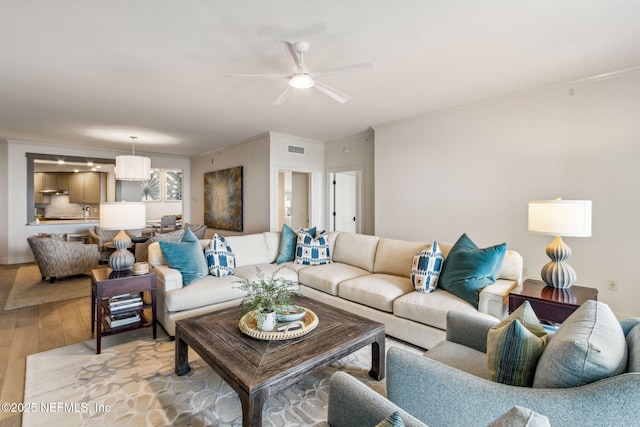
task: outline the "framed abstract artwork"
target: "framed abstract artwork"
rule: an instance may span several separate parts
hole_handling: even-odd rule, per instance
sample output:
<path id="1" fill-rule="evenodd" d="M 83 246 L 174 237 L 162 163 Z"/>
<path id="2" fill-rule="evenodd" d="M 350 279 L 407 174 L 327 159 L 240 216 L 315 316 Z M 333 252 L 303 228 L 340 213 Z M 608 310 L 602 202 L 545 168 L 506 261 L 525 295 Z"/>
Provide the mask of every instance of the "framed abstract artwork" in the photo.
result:
<path id="1" fill-rule="evenodd" d="M 161 201 L 161 173 L 160 169 L 151 169 L 150 176 L 149 180 L 142 181 L 141 188 L 141 201 Z"/>
<path id="2" fill-rule="evenodd" d="M 243 231 L 243 166 L 237 166 L 232 168 L 210 172 L 204 174 L 204 221 L 207 227 L 221 230 L 238 231 Z"/>
<path id="3" fill-rule="evenodd" d="M 163 170 L 164 182 L 164 201 L 182 201 L 182 170 L 180 169 L 175 170 L 167 169 Z"/>

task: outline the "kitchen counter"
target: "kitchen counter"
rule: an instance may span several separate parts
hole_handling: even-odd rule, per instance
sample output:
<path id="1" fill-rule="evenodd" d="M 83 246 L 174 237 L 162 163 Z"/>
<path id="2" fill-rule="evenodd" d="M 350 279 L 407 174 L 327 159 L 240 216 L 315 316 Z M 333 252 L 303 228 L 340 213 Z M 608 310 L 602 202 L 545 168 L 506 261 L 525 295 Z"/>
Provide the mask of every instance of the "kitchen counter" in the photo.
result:
<path id="1" fill-rule="evenodd" d="M 88 219 L 85 221 L 82 218 L 78 219 L 70 219 L 48 220 L 42 220 L 38 223 L 33 222 L 26 225 L 33 226 L 43 226 L 64 225 L 69 225 L 80 224 L 92 226 L 96 226 L 99 225 L 99 218 L 92 219 Z"/>

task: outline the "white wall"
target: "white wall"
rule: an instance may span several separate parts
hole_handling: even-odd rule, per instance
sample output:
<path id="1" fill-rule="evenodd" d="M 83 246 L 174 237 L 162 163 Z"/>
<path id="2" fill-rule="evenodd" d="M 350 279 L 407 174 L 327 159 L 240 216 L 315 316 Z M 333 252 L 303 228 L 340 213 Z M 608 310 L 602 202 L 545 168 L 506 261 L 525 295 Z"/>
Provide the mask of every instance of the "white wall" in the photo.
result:
<path id="1" fill-rule="evenodd" d="M 328 181 L 330 173 L 357 170 L 361 171 L 361 199 L 362 204 L 361 213 L 361 234 L 374 234 L 375 222 L 374 189 L 375 173 L 374 132 L 370 130 L 348 137 L 325 142 L 325 165 L 327 176 L 326 186 L 330 185 Z M 330 195 L 327 187 L 327 199 Z M 327 204 L 328 210 L 330 205 L 328 199 Z M 327 215 L 331 214 L 327 211 Z"/>
<path id="2" fill-rule="evenodd" d="M 579 82 L 534 93 L 523 94 L 465 108 L 381 126 L 375 128 L 375 185 L 376 235 L 406 239 L 454 241 L 465 231 L 481 246 L 505 242 L 523 255 L 529 277 L 539 278 L 539 270 L 548 260 L 543 250 L 553 237 L 529 234 L 527 230 L 527 201 L 560 197 L 567 199 L 588 199 L 593 201 L 593 229 L 591 238 L 564 238 L 574 252 L 568 262 L 576 269 L 579 285 L 599 288 L 599 300 L 607 302 L 618 315 L 640 315 L 640 286 L 637 279 L 637 243 L 640 239 L 639 213 L 640 153 L 640 72 L 612 78 Z M 618 280 L 620 290 L 616 292 L 605 289 L 608 278 Z M 568 95 L 571 88 L 575 88 L 575 96 Z"/>
<path id="3" fill-rule="evenodd" d="M 270 196 L 271 203 L 270 218 L 270 229 L 278 232 L 278 211 L 277 207 L 278 193 L 278 173 L 282 171 L 293 171 L 310 173 L 310 227 L 316 226 L 320 230 L 327 227 L 326 218 L 326 206 L 324 162 L 324 144 L 320 141 L 271 132 L 270 137 Z M 289 153 L 287 149 L 288 145 L 304 147 L 305 155 Z"/>
<path id="4" fill-rule="evenodd" d="M 116 151 L 30 142 L 7 140 L 6 145 L 6 167 L 0 170 L 0 185 L 6 180 L 7 191 L 0 197 L 0 201 L 6 196 L 6 202 L 1 209 L 6 209 L 6 215 L 2 215 L 2 241 L 6 242 L 6 246 L 0 245 L 0 264 L 9 264 L 29 262 L 33 261 L 33 256 L 26 240 L 29 236 L 42 232 L 50 232 L 63 233 L 85 231 L 88 227 L 82 224 L 66 225 L 27 225 L 27 210 L 26 153 L 56 154 L 74 156 L 103 158 L 110 159 L 121 153 Z M 190 194 L 189 180 L 190 176 L 190 169 L 189 158 L 185 157 L 156 155 L 144 153 L 137 153 L 150 158 L 152 167 L 167 168 L 182 168 L 185 172 L 186 183 L 184 189 L 185 198 Z M 185 215 L 189 215 L 190 207 L 186 200 L 184 206 Z M 0 154 L 5 155 L 3 143 L 0 147 Z"/>
<path id="5" fill-rule="evenodd" d="M 191 204 L 192 208 L 190 222 L 204 224 L 204 173 L 243 165 L 243 233 L 224 230 L 213 230 L 222 236 L 263 232 L 270 229 L 269 217 L 270 213 L 270 201 L 269 135 L 265 134 L 248 141 L 196 156 L 191 157 L 191 169 L 192 173 L 191 186 Z M 214 159 L 213 164 L 210 159 Z"/>

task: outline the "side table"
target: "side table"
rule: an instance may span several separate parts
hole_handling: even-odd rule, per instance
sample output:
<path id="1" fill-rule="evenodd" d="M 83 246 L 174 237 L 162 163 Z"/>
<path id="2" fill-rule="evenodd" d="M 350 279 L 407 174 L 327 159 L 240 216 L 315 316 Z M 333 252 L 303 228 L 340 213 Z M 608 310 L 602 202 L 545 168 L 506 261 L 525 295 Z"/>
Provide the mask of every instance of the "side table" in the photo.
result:
<path id="1" fill-rule="evenodd" d="M 588 300 L 597 300 L 598 289 L 579 286 L 572 286 L 567 289 L 559 289 L 548 286 L 543 282 L 538 280 L 526 279 L 522 286 L 515 289 L 509 294 L 509 313 L 513 313 L 526 299 L 530 303 L 534 311 L 540 320 L 549 322 L 553 324 L 561 323 L 581 305 Z"/>
<path id="2" fill-rule="evenodd" d="M 92 269 L 91 279 L 92 283 L 92 294 L 91 298 L 92 308 L 92 333 L 96 331 L 97 354 L 101 353 L 101 339 L 103 335 L 115 334 L 145 326 L 152 325 L 154 339 L 157 338 L 156 307 L 156 277 L 155 273 L 134 276 L 131 270 L 121 271 L 113 271 L 109 268 Z M 151 295 L 150 303 L 143 298 L 143 306 L 130 310 L 140 312 L 141 321 L 114 328 L 109 327 L 105 320 L 105 315 L 109 315 L 109 305 L 106 298 L 113 296 L 130 293 L 142 293 L 149 291 Z M 151 310 L 151 319 L 145 318 L 144 312 L 146 308 Z"/>

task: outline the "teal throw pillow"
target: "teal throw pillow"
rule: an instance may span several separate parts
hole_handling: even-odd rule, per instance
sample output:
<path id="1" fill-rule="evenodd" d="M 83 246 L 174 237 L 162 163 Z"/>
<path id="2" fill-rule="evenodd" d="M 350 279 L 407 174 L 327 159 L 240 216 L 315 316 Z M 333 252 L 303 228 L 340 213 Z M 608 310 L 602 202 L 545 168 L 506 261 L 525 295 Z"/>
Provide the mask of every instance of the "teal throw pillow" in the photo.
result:
<path id="1" fill-rule="evenodd" d="M 376 427 L 404 427 L 405 425 L 398 411 L 396 411 L 376 425 Z"/>
<path id="2" fill-rule="evenodd" d="M 276 264 L 280 264 L 286 262 L 294 261 L 297 241 L 297 234 L 292 228 L 285 224 L 284 223 L 282 230 L 280 241 L 279 249 L 279 253 L 276 259 Z M 305 231 L 314 237 L 316 236 L 316 227 L 314 227 Z"/>
<path id="3" fill-rule="evenodd" d="M 203 251 L 198 240 L 191 230 L 186 229 L 184 234 L 180 242 L 159 241 L 159 243 L 164 257 L 169 267 L 178 270 L 182 275 L 184 285 L 188 285 L 197 280 L 208 275 L 209 271 Z"/>
<path id="4" fill-rule="evenodd" d="M 458 240 L 451 249 L 444 263 L 440 276 L 438 286 L 470 303 L 477 309 L 479 302 L 479 294 L 483 288 L 495 282 L 503 261 L 506 250 L 506 243 L 480 249 L 465 233 Z"/>

